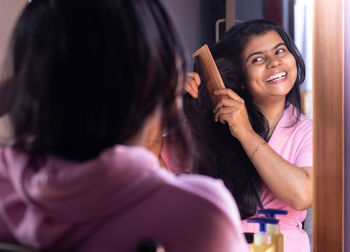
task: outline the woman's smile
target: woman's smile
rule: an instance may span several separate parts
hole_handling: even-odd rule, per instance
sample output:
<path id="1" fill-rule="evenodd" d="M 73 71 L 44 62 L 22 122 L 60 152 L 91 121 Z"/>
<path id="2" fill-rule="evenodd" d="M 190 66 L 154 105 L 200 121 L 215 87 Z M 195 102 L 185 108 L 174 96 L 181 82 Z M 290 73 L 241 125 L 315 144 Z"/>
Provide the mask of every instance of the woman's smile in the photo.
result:
<path id="1" fill-rule="evenodd" d="M 242 54 L 245 74 L 245 82 L 243 86 L 248 89 L 253 98 L 253 102 L 257 105 L 260 103 L 264 103 L 279 100 L 284 101 L 286 96 L 293 87 L 297 76 L 297 68 L 295 58 L 290 52 L 279 34 L 275 31 L 269 31 L 258 35 L 252 36 L 248 42 Z"/>
<path id="2" fill-rule="evenodd" d="M 265 81 L 269 83 L 270 84 L 276 84 L 280 82 L 278 81 L 282 81 L 286 80 L 287 76 L 287 72 L 279 72 L 277 73 L 272 75 L 268 77 Z"/>

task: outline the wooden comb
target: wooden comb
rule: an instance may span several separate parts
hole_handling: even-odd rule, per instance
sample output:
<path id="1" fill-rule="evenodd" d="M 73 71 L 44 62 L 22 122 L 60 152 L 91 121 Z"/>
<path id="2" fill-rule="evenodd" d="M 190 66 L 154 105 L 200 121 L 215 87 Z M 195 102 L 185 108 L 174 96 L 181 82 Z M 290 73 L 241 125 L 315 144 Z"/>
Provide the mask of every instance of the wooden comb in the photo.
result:
<path id="1" fill-rule="evenodd" d="M 214 91 L 225 88 L 225 86 L 222 79 L 208 46 L 205 44 L 200 48 L 192 54 L 192 57 L 198 59 L 201 67 L 203 77 L 202 75 L 201 77 L 205 80 L 206 84 L 206 87 L 210 98 L 214 106 L 215 107 L 219 101 L 219 100 L 218 96 L 214 95 Z"/>

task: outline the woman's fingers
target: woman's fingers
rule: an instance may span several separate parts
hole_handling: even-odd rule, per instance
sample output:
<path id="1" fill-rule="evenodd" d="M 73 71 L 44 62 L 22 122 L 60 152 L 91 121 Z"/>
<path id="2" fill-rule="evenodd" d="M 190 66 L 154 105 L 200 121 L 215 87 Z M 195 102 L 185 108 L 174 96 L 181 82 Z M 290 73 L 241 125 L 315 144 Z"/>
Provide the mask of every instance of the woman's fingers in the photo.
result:
<path id="1" fill-rule="evenodd" d="M 233 90 L 225 88 L 226 89 L 220 89 L 215 91 L 214 94 L 220 96 L 226 96 L 234 100 L 239 101 L 239 102 L 244 104 L 244 100 L 236 93 Z"/>
<path id="2" fill-rule="evenodd" d="M 229 113 L 227 114 L 220 114 L 218 117 L 217 121 L 219 121 L 223 124 L 229 124 L 229 119 L 230 121 L 231 117 Z"/>
<path id="3" fill-rule="evenodd" d="M 184 88 L 186 91 L 187 92 L 194 98 L 198 98 L 198 88 L 197 90 L 193 88 L 191 84 L 186 82 L 184 86 Z"/>
<path id="4" fill-rule="evenodd" d="M 224 123 L 219 119 L 225 114 L 231 115 L 232 113 L 232 109 L 233 111 L 232 107 L 222 107 L 215 113 L 214 120 L 216 122 L 218 122 L 220 120 L 221 123 Z"/>
<path id="5" fill-rule="evenodd" d="M 197 87 L 200 85 L 201 81 L 201 80 L 198 73 L 194 72 L 189 72 L 187 75 L 188 77 L 193 79 L 194 80 Z"/>
<path id="6" fill-rule="evenodd" d="M 191 72 L 187 74 L 187 78 L 184 85 L 184 89 L 194 98 L 198 98 L 198 86 L 200 85 L 201 81 L 199 76 L 198 73 L 192 72 Z"/>
<path id="7" fill-rule="evenodd" d="M 237 102 L 232 104 L 224 106 L 218 108 L 215 113 L 214 120 L 215 122 L 219 121 L 223 123 L 223 121 L 219 118 L 224 115 L 229 117 L 229 121 L 236 120 L 236 117 L 240 115 L 238 114 L 242 108 L 243 105 Z"/>
<path id="8" fill-rule="evenodd" d="M 247 131 L 251 130 L 251 126 L 245 105 L 244 100 L 231 90 L 227 89 L 217 90 L 217 94 L 219 95 L 220 99 L 213 111 L 215 113 L 214 120 L 215 122 L 219 122 L 223 124 L 228 124 L 231 134 L 235 137 L 239 139 L 244 136 Z"/>
<path id="9" fill-rule="evenodd" d="M 234 105 L 238 103 L 241 104 L 242 104 L 242 103 L 232 99 L 228 98 L 222 98 L 217 104 L 213 111 L 214 113 L 218 113 L 216 112 L 222 107 L 234 106 Z"/>

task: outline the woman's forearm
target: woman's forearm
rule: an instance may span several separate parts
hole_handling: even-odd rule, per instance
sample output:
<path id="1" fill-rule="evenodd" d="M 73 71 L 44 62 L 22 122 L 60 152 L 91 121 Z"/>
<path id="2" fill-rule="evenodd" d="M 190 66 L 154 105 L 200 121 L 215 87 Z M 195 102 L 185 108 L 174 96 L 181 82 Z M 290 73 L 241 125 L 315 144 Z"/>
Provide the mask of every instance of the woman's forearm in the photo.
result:
<path id="1" fill-rule="evenodd" d="M 273 194 L 288 205 L 297 210 L 303 210 L 309 208 L 312 203 L 312 167 L 298 167 L 288 162 L 277 153 L 258 135 L 253 131 L 251 131 L 240 137 L 239 139 L 248 156 L 264 182 Z"/>

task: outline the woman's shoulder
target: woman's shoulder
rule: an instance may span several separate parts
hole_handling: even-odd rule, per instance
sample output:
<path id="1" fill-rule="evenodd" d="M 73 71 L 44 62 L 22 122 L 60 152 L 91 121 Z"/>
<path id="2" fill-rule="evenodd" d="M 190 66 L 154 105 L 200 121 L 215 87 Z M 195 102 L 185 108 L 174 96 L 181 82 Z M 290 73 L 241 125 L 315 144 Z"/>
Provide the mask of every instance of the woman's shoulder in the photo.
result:
<path id="1" fill-rule="evenodd" d="M 301 144 L 312 145 L 313 125 L 312 120 L 301 114 L 298 115 L 298 110 L 293 107 L 294 106 L 289 106 L 285 111 L 272 136 L 269 142 L 270 146 L 276 150 L 280 150 L 285 149 L 285 146 L 295 146 L 292 148 L 297 148 Z"/>
<path id="2" fill-rule="evenodd" d="M 296 126 L 297 130 L 305 133 L 312 134 L 313 128 L 313 120 L 309 118 L 302 114 L 301 113 L 300 118 Z"/>
<path id="3" fill-rule="evenodd" d="M 231 194 L 226 188 L 221 180 L 211 178 L 206 176 L 191 174 L 187 174 L 175 175 L 171 174 L 172 180 L 167 179 L 166 186 L 163 192 L 158 192 L 168 199 L 173 199 L 163 203 L 163 211 L 169 211 L 173 217 L 175 222 L 177 214 L 173 213 L 179 209 L 172 209 L 173 202 L 178 202 L 182 212 L 187 213 L 186 216 L 182 216 L 177 220 L 181 223 L 196 223 L 196 226 L 192 225 L 189 229 L 196 233 L 200 232 L 203 237 L 203 244 L 210 246 L 217 243 L 216 248 L 223 247 L 228 249 L 224 251 L 247 251 L 246 244 L 243 235 L 238 208 Z M 220 233 L 220 238 L 215 234 Z M 207 251 L 215 251 L 212 248 Z M 163 172 L 169 175 L 167 171 Z"/>
<path id="4" fill-rule="evenodd" d="M 180 182 L 179 184 L 187 191 L 198 196 L 199 197 L 204 198 L 209 201 L 215 204 L 221 205 L 225 205 L 229 204 L 233 206 L 235 205 L 233 198 L 230 192 L 225 187 L 223 182 L 219 179 L 215 179 L 207 176 L 192 174 L 181 174 L 176 177 Z"/>
<path id="5" fill-rule="evenodd" d="M 238 209 L 236 204 L 231 193 L 227 189 L 224 184 L 221 180 L 201 175 L 191 174 L 183 174 L 177 175 L 169 174 L 173 177 L 170 181 L 170 183 L 168 179 L 168 186 L 178 197 L 183 198 L 187 197 L 192 198 L 190 205 L 194 205 L 199 204 L 207 206 L 207 208 L 201 210 L 211 212 L 215 212 L 223 215 L 234 221 L 240 221 L 240 217 Z M 168 173 L 167 171 L 163 171 L 161 172 Z"/>
<path id="6" fill-rule="evenodd" d="M 200 232 L 204 239 L 203 244 L 210 246 L 214 244 L 220 244 L 229 249 L 226 251 L 245 251 L 245 243 L 242 235 L 239 212 L 235 202 L 231 194 L 226 188 L 221 180 L 205 176 L 192 174 L 182 174 L 176 175 L 161 167 L 155 156 L 146 149 L 133 148 L 133 152 L 147 156 L 148 162 L 147 167 L 143 167 L 140 174 L 133 178 L 138 181 L 132 194 L 137 194 L 141 191 L 148 190 L 148 194 L 141 198 L 138 204 L 141 206 L 143 212 L 151 209 L 150 214 L 157 217 L 157 221 L 168 222 L 176 229 L 182 229 L 186 227 L 188 233 L 196 233 Z M 221 233 L 221 238 L 215 236 L 216 231 Z M 167 216 L 164 220 L 159 216 Z M 240 249 L 233 250 L 236 246 Z M 145 159 L 142 163 L 145 165 Z M 203 229 L 208 230 L 204 232 Z"/>
<path id="7" fill-rule="evenodd" d="M 307 130 L 311 130 L 312 132 L 312 119 L 309 118 L 300 111 L 299 111 L 292 105 L 290 105 L 285 111 L 283 115 L 285 124 L 284 126 L 288 127 L 293 126 L 295 130 L 300 131 Z"/>
<path id="8" fill-rule="evenodd" d="M 195 202 L 203 202 L 203 204 L 211 205 L 225 212 L 237 208 L 231 194 L 226 188 L 221 180 L 212 178 L 207 176 L 192 174 L 183 174 L 175 175 L 159 165 L 159 161 L 155 155 L 146 149 L 141 147 L 128 147 L 119 145 L 109 151 L 105 152 L 101 157 L 106 167 L 113 163 L 113 168 L 119 168 L 117 169 L 113 169 L 117 176 L 115 177 L 124 177 L 118 180 L 126 181 L 128 176 L 132 180 L 137 180 L 140 187 L 144 188 L 153 187 L 152 184 L 157 184 L 160 191 L 167 191 L 168 198 L 181 198 L 192 197 L 191 201 L 195 204 Z M 111 175 L 110 170 L 107 174 Z"/>

